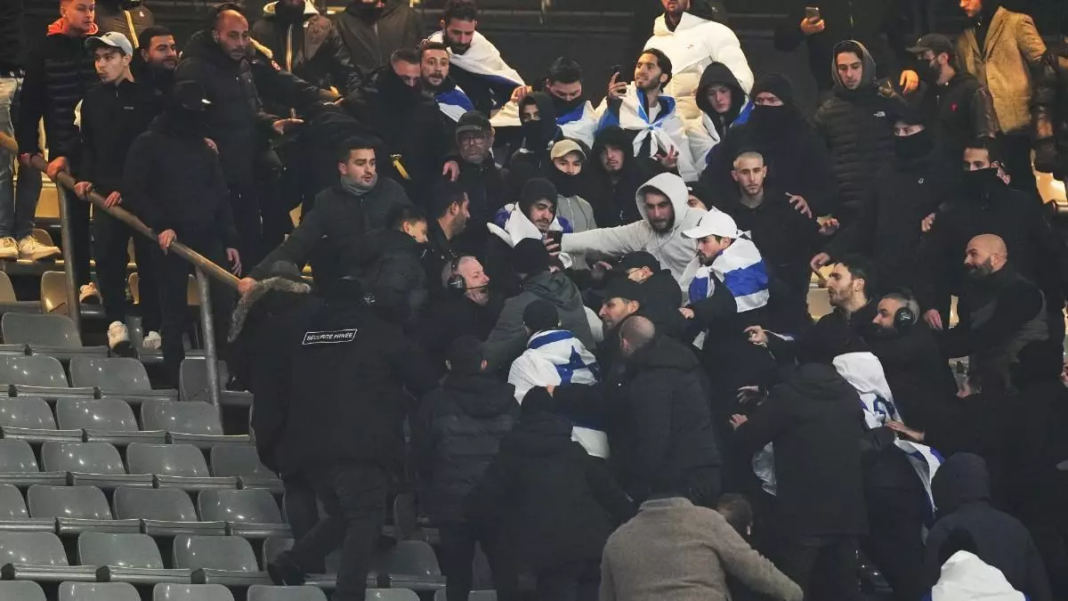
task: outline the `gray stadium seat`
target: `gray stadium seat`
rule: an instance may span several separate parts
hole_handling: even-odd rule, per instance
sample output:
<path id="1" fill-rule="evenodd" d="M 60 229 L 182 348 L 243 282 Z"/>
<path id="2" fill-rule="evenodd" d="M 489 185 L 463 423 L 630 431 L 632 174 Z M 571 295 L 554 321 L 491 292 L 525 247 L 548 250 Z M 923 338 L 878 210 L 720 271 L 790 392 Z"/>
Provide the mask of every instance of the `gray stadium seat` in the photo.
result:
<path id="1" fill-rule="evenodd" d="M 0 531 L 25 531 L 54 532 L 56 523 L 51 519 L 31 519 L 20 491 L 15 486 L 3 483 L 0 487 Z"/>
<path id="2" fill-rule="evenodd" d="M 419 597 L 415 591 L 401 588 L 391 588 L 389 589 L 368 589 L 366 592 L 366 601 L 419 601 Z"/>
<path id="3" fill-rule="evenodd" d="M 75 534 L 88 532 L 139 533 L 140 525 L 139 520 L 113 520 L 106 498 L 101 490 L 93 486 L 49 486 L 35 485 L 28 488 L 27 501 L 31 517 L 55 520 L 59 535 Z"/>
<path id="4" fill-rule="evenodd" d="M 468 601 L 497 601 L 496 591 L 488 590 L 484 590 L 482 591 L 471 591 L 468 597 Z M 434 601 L 447 601 L 445 590 L 438 590 L 434 596 Z"/>
<path id="5" fill-rule="evenodd" d="M 290 586 L 286 587 L 276 586 L 255 585 L 249 588 L 246 601 L 327 601 L 326 593 L 314 586 Z"/>
<path id="6" fill-rule="evenodd" d="M 68 582 L 60 584 L 58 601 L 140 601 L 141 597 L 137 591 L 131 584 L 121 583 L 75 583 Z"/>
<path id="7" fill-rule="evenodd" d="M 45 398 L 86 397 L 93 398 L 96 394 L 95 389 L 79 388 L 70 388 L 62 365 L 56 358 L 45 356 L 14 356 L 0 355 L 0 385 L 6 385 L 10 396 L 39 396 Z M 11 394 L 12 389 L 17 394 Z"/>
<path id="8" fill-rule="evenodd" d="M 294 539 L 287 537 L 271 537 L 264 540 L 262 544 L 261 557 L 261 565 L 265 566 L 276 558 L 280 554 L 284 551 L 291 549 L 294 543 Z"/>
<path id="9" fill-rule="evenodd" d="M 0 439 L 0 483 L 11 484 L 20 487 L 27 487 L 33 484 L 64 485 L 66 481 L 66 472 L 41 473 L 33 451 L 28 442 L 21 440 Z"/>
<path id="10" fill-rule="evenodd" d="M 98 567 L 96 574 L 99 580 L 110 582 L 125 582 L 133 584 L 180 583 L 190 583 L 191 571 L 182 569 L 165 569 L 158 547 L 152 537 L 145 534 L 117 534 L 88 532 L 81 535 L 78 540 L 78 555 L 80 565 Z"/>
<path id="11" fill-rule="evenodd" d="M 242 538 L 233 536 L 195 536 L 179 535 L 173 541 L 173 555 L 176 567 L 193 570 L 193 581 L 197 584 L 221 584 L 225 586 L 247 587 L 257 584 L 270 584 L 270 578 L 266 573 L 260 571 L 252 548 L 248 541 Z"/>
<path id="12" fill-rule="evenodd" d="M 258 488 L 248 490 L 206 490 L 199 493 L 197 504 L 201 518 L 208 521 L 226 521 L 231 535 L 254 539 L 261 539 L 275 536 L 286 536 L 290 534 L 289 526 L 284 523 L 278 506 L 270 492 Z"/>
<path id="13" fill-rule="evenodd" d="M 25 581 L 27 582 L 0 582 L 0 599 L 4 599 L 4 601 L 46 601 L 45 593 L 38 583 Z"/>
<path id="14" fill-rule="evenodd" d="M 194 446 L 186 444 L 131 444 L 127 450 L 127 457 L 130 474 L 153 474 L 158 488 L 178 488 L 188 491 L 212 489 L 236 489 L 238 480 L 233 477 L 212 477 L 208 469 L 203 453 Z"/>
<path id="15" fill-rule="evenodd" d="M 7 439 L 25 440 L 32 443 L 40 443 L 48 441 L 58 441 L 79 442 L 82 438 L 82 432 L 78 430 L 59 431 L 48 403 L 39 397 L 0 397 L 0 435 Z"/>
<path id="16" fill-rule="evenodd" d="M 377 562 L 379 571 L 389 575 L 391 586 L 423 591 L 435 591 L 444 588 L 445 580 L 441 573 L 436 556 L 430 545 L 422 541 L 408 540 L 398 542 L 395 546 L 380 555 Z"/>
<path id="17" fill-rule="evenodd" d="M 146 371 L 141 361 L 127 357 L 112 358 L 92 357 L 75 357 L 70 364 L 71 384 L 77 387 L 94 387 L 99 389 L 104 397 L 120 398 L 132 404 L 137 404 L 144 400 L 178 400 L 178 391 L 171 389 L 153 390 Z"/>
<path id="18" fill-rule="evenodd" d="M 122 486 L 132 486 L 151 487 L 153 483 L 152 476 L 146 474 L 128 475 L 117 450 L 110 444 L 101 442 L 79 443 L 67 443 L 47 442 L 42 445 L 41 456 L 46 471 L 68 472 L 70 483 L 75 485 L 84 484 L 110 490 Z"/>
<path id="19" fill-rule="evenodd" d="M 204 358 L 187 358 L 182 361 L 180 369 L 180 397 L 182 401 L 194 401 L 209 402 L 207 364 Z M 243 391 L 231 391 L 225 390 L 225 385 L 229 378 L 228 368 L 225 362 L 220 360 L 218 364 L 218 374 L 221 391 L 221 404 L 227 406 L 251 407 L 252 397 L 251 393 Z"/>
<path id="20" fill-rule="evenodd" d="M 162 431 L 140 431 L 132 409 L 125 401 L 117 399 L 59 399 L 56 404 L 56 419 L 61 429 L 68 430 L 85 430 L 85 440 L 92 442 L 105 442 L 118 446 L 125 446 L 133 442 L 162 443 L 166 441 L 166 433 Z"/>
<path id="21" fill-rule="evenodd" d="M 186 443 L 191 444 L 203 450 L 210 450 L 214 444 L 248 444 L 250 438 L 246 435 L 224 435 L 217 408 L 207 403 L 197 402 L 183 402 L 177 403 L 162 401 L 145 401 L 141 407 L 142 427 L 147 430 L 166 430 L 170 441 L 174 443 Z"/>
<path id="22" fill-rule="evenodd" d="M 224 586 L 215 584 L 205 585 L 159 584 L 154 587 L 152 601 L 234 601 L 233 594 Z"/>
<path id="23" fill-rule="evenodd" d="M 260 462 L 255 446 L 223 445 L 213 447 L 210 453 L 212 473 L 217 476 L 232 476 L 238 478 L 241 488 L 264 488 L 275 494 L 281 494 L 284 490 L 280 479 Z"/>
<path id="24" fill-rule="evenodd" d="M 195 535 L 225 535 L 226 522 L 198 522 L 198 517 L 192 501 L 187 493 L 177 489 L 148 489 L 120 487 L 115 491 L 113 500 L 115 516 L 120 519 L 139 519 L 146 534 L 156 537 L 173 537 L 180 534 Z"/>
<path id="25" fill-rule="evenodd" d="M 52 356 L 62 360 L 68 360 L 76 356 L 107 356 L 108 350 L 106 346 L 84 347 L 80 336 L 72 320 L 66 316 L 51 314 L 39 314 L 7 313 L 0 320 L 0 326 L 5 344 L 28 344 L 31 354 Z"/>
<path id="26" fill-rule="evenodd" d="M 31 580 L 41 582 L 84 581 L 96 581 L 95 570 L 70 567 L 62 542 L 55 534 L 44 532 L 0 532 L 0 572 L 5 580 Z"/>

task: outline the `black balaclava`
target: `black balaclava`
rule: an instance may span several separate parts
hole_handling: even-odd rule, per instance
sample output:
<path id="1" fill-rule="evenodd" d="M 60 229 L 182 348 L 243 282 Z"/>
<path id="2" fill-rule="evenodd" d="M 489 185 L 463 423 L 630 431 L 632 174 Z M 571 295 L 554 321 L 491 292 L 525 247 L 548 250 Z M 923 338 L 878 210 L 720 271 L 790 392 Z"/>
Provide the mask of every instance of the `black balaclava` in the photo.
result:
<path id="1" fill-rule="evenodd" d="M 780 73 L 770 73 L 759 78 L 752 88 L 752 95 L 754 99 L 762 92 L 772 93 L 783 102 L 783 106 L 776 106 L 754 105 L 750 122 L 754 128 L 770 132 L 792 125 L 798 117 L 791 85 L 788 79 Z"/>
<path id="2" fill-rule="evenodd" d="M 585 170 L 585 164 L 580 174 L 570 175 L 563 172 L 554 166 L 548 167 L 548 175 L 547 179 L 554 185 L 559 195 L 566 197 L 581 196 L 582 194 Z"/>
<path id="3" fill-rule="evenodd" d="M 586 102 L 584 95 L 580 95 L 572 100 L 568 101 L 563 100 L 551 94 L 547 94 L 553 104 L 555 115 L 562 116 L 569 114 L 581 106 Z"/>
<path id="4" fill-rule="evenodd" d="M 989 167 L 989 168 L 963 172 L 961 181 L 965 192 L 970 199 L 985 199 L 992 193 L 1007 186 L 999 176 L 997 167 Z"/>
<path id="5" fill-rule="evenodd" d="M 285 23 L 300 23 L 303 19 L 306 6 L 303 2 L 295 6 L 291 6 L 281 0 L 275 4 L 275 13 L 279 20 Z"/>
<path id="6" fill-rule="evenodd" d="M 388 65 L 381 69 L 378 79 L 379 90 L 392 102 L 396 102 L 404 106 L 408 106 L 417 103 L 423 99 L 423 92 L 421 84 L 415 87 L 407 86 L 393 70 L 392 66 Z"/>
<path id="7" fill-rule="evenodd" d="M 523 147 L 527 150 L 533 152 L 545 152 L 557 134 L 556 114 L 552 99 L 547 93 L 536 92 L 527 95 L 520 104 L 520 110 L 532 103 L 537 106 L 539 113 L 539 121 L 530 120 L 521 125 L 524 140 Z"/>

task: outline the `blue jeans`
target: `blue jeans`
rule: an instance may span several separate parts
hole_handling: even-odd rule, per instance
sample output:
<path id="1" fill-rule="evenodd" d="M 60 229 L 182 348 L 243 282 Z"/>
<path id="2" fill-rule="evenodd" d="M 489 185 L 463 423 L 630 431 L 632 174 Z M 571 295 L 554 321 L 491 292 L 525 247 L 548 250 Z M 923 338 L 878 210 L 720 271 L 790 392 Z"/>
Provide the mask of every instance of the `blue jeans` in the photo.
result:
<path id="1" fill-rule="evenodd" d="M 6 150 L 0 149 L 0 238 L 11 237 L 18 239 L 31 235 L 34 224 L 34 217 L 42 186 L 40 174 L 31 169 L 25 170 L 25 177 L 20 177 L 16 192 L 13 168 L 15 157 Z M 0 131 L 10 136 L 14 133 L 12 117 L 14 103 L 22 82 L 21 78 L 4 77 L 0 79 Z"/>

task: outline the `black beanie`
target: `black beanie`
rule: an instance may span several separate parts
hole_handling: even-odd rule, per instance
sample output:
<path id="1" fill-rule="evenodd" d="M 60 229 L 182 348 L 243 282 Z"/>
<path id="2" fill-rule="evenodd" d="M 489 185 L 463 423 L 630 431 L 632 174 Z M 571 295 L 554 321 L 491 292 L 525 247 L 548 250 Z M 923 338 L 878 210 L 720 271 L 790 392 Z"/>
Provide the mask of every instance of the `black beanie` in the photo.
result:
<path id="1" fill-rule="evenodd" d="M 751 97 L 755 99 L 759 93 L 765 92 L 773 94 L 781 100 L 783 104 L 790 107 L 794 106 L 794 97 L 791 83 L 785 76 L 779 73 L 768 73 L 757 79 L 752 89 Z"/>
<path id="2" fill-rule="evenodd" d="M 529 211 L 533 204 L 539 200 L 547 200 L 551 202 L 553 206 L 553 210 L 555 215 L 558 194 L 556 188 L 552 182 L 544 178 L 533 178 L 526 182 L 521 191 L 519 198 L 518 206 L 524 215 L 529 216 Z"/>
<path id="3" fill-rule="evenodd" d="M 547 301 L 539 299 L 527 305 L 523 312 L 523 324 L 534 333 L 555 329 L 559 327 L 560 323 L 559 315 L 555 306 Z"/>
<path id="4" fill-rule="evenodd" d="M 540 239 L 526 238 L 517 243 L 513 249 L 513 266 L 516 273 L 531 276 L 548 271 L 550 263 L 549 253 Z"/>

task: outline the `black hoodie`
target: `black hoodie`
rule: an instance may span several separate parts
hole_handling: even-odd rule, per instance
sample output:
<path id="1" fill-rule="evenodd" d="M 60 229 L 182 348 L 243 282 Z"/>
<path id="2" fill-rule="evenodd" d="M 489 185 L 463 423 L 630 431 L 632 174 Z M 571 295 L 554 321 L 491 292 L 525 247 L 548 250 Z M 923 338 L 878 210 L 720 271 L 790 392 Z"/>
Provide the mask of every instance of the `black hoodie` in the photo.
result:
<path id="1" fill-rule="evenodd" d="M 635 200 L 638 188 L 654 176 L 664 172 L 663 166 L 651 159 L 634 157 L 632 150 L 632 138 L 623 130 L 616 126 L 609 126 L 597 133 L 590 158 L 586 165 L 593 175 L 591 184 L 593 188 L 590 201 L 595 210 L 595 220 L 600 227 L 612 227 L 636 222 L 643 219 L 637 208 Z M 607 145 L 623 150 L 623 165 L 618 174 L 619 178 L 613 178 L 604 168 L 601 157 Z"/>
<path id="2" fill-rule="evenodd" d="M 442 387 L 424 396 L 418 418 L 413 425 L 413 445 L 420 472 L 428 488 L 426 504 L 431 520 L 438 525 L 463 522 L 463 503 L 497 453 L 501 439 L 511 430 L 519 412 L 512 385 L 500 382 L 486 375 L 468 375 L 450 374 L 444 379 Z"/>
<path id="3" fill-rule="evenodd" d="M 747 96 L 732 71 L 723 63 L 713 62 L 706 68 L 701 77 L 696 94 L 696 104 L 713 121 L 721 140 L 725 132 L 739 115 L 747 101 Z M 709 102 L 707 93 L 709 88 L 716 84 L 726 86 L 732 91 L 732 104 L 727 113 L 721 115 L 715 111 Z"/>
<path id="4" fill-rule="evenodd" d="M 1052 597 L 1048 578 L 1039 553 L 1028 531 L 1017 519 L 990 506 L 990 480 L 985 461 L 979 456 L 968 453 L 957 453 L 948 459 L 938 470 L 932 480 L 932 492 L 940 519 L 930 531 L 926 541 L 926 575 L 931 586 L 937 581 L 941 572 L 940 548 L 953 531 L 962 530 L 970 534 L 976 545 L 976 555 L 986 563 L 1000 570 L 1013 587 L 1035 601 L 1050 601 Z"/>
<path id="5" fill-rule="evenodd" d="M 525 99 L 519 103 L 521 107 L 532 101 L 537 106 L 539 113 L 539 120 L 526 122 L 521 127 L 523 135 L 520 145 L 511 155 L 507 166 L 510 194 L 512 199 L 517 198 L 526 182 L 532 178 L 547 174 L 552 167 L 549 151 L 550 145 L 562 136 L 556 122 L 556 112 L 552 101 L 548 94 L 535 92 L 528 95 L 529 101 Z"/>

